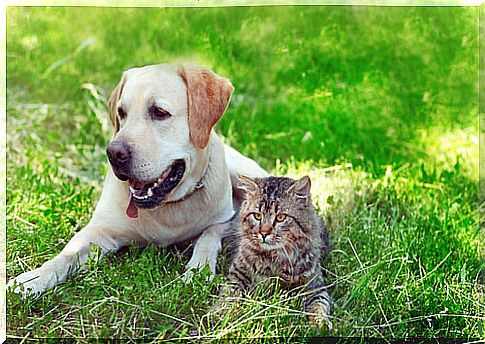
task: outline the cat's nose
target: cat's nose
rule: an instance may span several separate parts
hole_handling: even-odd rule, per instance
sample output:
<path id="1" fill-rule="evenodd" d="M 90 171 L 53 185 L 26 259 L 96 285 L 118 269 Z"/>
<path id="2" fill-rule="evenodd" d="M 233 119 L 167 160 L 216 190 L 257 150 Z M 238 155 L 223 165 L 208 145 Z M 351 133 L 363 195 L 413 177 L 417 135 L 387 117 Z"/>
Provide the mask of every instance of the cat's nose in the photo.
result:
<path id="1" fill-rule="evenodd" d="M 272 226 L 268 224 L 264 224 L 259 228 L 259 232 L 264 242 L 266 237 L 271 234 L 272 230 Z"/>
<path id="2" fill-rule="evenodd" d="M 259 227 L 259 233 L 267 235 L 271 233 L 272 229 L 272 226 L 266 222 Z"/>

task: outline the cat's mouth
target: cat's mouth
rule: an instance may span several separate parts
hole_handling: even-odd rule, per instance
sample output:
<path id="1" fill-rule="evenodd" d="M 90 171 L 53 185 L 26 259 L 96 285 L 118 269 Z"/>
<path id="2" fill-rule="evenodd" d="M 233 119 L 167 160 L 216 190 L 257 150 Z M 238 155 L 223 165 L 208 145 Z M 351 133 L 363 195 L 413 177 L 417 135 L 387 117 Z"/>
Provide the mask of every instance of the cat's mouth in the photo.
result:
<path id="1" fill-rule="evenodd" d="M 281 247 L 281 244 L 274 238 L 270 236 L 266 236 L 266 237 L 259 236 L 257 240 L 258 240 L 258 243 L 261 248 L 267 250 L 273 250 Z"/>
<path id="2" fill-rule="evenodd" d="M 276 246 L 275 244 L 271 242 L 272 243 L 260 241 L 260 247 L 266 249 L 272 249 Z"/>
<path id="3" fill-rule="evenodd" d="M 266 251 L 270 251 L 279 250 L 284 248 L 284 246 L 282 243 L 278 242 L 273 242 L 275 241 L 269 242 L 264 242 L 260 241 L 259 243 L 259 247 L 263 250 Z"/>

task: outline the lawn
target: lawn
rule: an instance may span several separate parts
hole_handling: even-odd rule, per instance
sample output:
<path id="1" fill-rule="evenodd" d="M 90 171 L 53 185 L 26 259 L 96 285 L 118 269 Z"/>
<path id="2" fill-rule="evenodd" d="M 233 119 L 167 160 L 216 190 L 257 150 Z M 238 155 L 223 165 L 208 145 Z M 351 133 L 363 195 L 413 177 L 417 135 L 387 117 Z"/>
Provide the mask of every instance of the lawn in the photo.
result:
<path id="1" fill-rule="evenodd" d="M 310 174 L 314 204 L 329 226 L 334 250 L 323 262 L 335 304 L 332 336 L 392 338 L 417 337 L 484 338 L 485 305 L 482 269 L 484 248 L 479 219 L 478 127 L 478 8 L 346 7 L 283 6 L 279 7 L 189 8 L 7 8 L 7 277 L 38 267 L 59 252 L 71 237 L 87 223 L 99 197 L 107 164 L 105 149 L 112 132 L 107 114 L 106 99 L 126 68 L 162 62 L 196 61 L 231 79 L 236 89 L 227 112 L 216 128 L 225 141 L 252 158 L 273 174 L 297 177 Z M 89 268 L 36 299 L 24 300 L 9 292 L 7 330 L 9 337 L 158 338 L 194 338 L 306 337 L 329 334 L 326 330 L 310 327 L 302 310 L 302 300 L 275 285 L 259 290 L 219 318 L 209 312 L 229 261 L 222 255 L 215 281 L 206 282 L 203 273 L 186 285 L 180 278 L 187 260 L 187 251 L 152 248 L 112 254 L 101 261 L 89 261 Z"/>

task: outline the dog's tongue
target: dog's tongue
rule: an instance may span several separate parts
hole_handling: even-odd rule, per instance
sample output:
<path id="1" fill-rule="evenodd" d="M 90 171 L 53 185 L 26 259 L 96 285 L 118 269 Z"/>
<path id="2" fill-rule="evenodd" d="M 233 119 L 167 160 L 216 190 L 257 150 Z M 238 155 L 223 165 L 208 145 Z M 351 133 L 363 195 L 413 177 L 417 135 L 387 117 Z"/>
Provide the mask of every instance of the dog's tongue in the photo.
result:
<path id="1" fill-rule="evenodd" d="M 135 219 L 133 218 L 138 218 L 138 209 L 134 203 L 133 198 L 131 193 L 130 192 L 129 197 L 128 204 L 125 211 L 127 216 L 130 218 Z"/>
<path id="2" fill-rule="evenodd" d="M 127 206 L 125 212 L 128 217 L 133 219 L 138 218 L 138 209 L 135 204 L 133 198 L 132 193 L 133 192 L 129 191 L 129 198 Z M 130 187 L 138 191 L 134 192 L 142 192 L 146 193 L 149 188 L 154 185 L 154 182 L 147 182 L 131 180 L 129 182 Z M 172 169 L 172 165 L 158 178 L 157 182 L 160 184 L 168 177 Z"/>

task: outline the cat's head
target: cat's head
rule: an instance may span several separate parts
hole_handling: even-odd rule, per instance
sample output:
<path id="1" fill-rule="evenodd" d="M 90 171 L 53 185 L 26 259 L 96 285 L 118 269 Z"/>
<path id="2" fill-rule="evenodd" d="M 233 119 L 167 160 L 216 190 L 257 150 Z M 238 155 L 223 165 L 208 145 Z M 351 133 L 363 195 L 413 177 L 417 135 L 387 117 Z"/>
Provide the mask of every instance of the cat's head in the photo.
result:
<path id="1" fill-rule="evenodd" d="M 241 206 L 240 216 L 242 224 L 242 236 L 248 242 L 260 249 L 269 250 L 295 246 L 305 237 L 308 230 L 308 213 L 312 208 L 310 197 L 310 191 L 311 185 L 310 178 L 306 176 L 298 180 L 284 177 L 250 178 L 243 176 L 239 176 L 239 187 L 245 190 L 245 200 Z"/>

